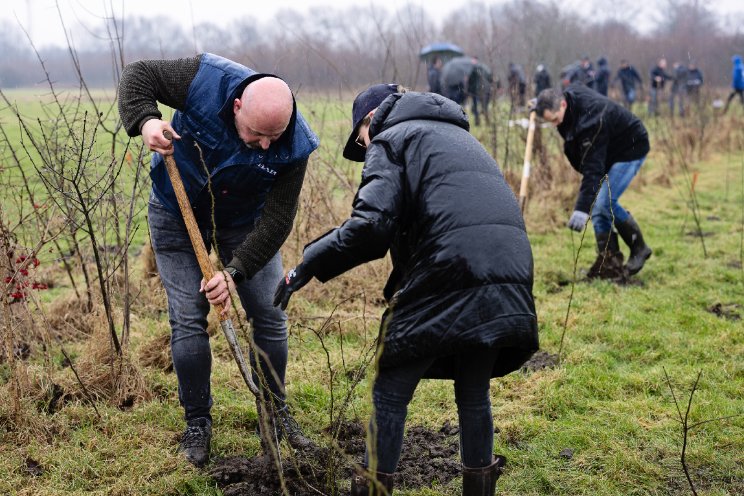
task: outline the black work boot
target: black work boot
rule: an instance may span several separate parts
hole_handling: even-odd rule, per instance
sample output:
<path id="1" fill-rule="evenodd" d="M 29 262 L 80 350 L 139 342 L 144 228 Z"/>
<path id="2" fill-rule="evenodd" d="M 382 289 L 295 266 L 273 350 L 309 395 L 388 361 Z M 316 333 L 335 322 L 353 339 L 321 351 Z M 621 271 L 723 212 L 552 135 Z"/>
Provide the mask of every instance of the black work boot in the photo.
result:
<path id="1" fill-rule="evenodd" d="M 638 225 L 633 217 L 629 216 L 625 222 L 616 225 L 618 232 L 623 240 L 630 248 L 630 255 L 626 267 L 630 275 L 638 273 L 643 267 L 646 261 L 652 254 L 651 248 L 645 244 L 644 238 Z"/>
<path id="2" fill-rule="evenodd" d="M 266 422 L 270 431 L 267 439 L 261 438 L 265 441 L 268 440 L 275 444 L 286 438 L 291 447 L 301 450 L 313 446 L 313 442 L 305 436 L 296 420 L 292 417 L 286 404 L 274 414 L 273 406 L 267 402 L 264 406 L 269 413 Z M 257 413 L 259 414 L 259 435 L 264 426 L 264 422 L 261 418 L 262 412 L 260 402 L 256 400 Z"/>
<path id="3" fill-rule="evenodd" d="M 506 457 L 497 454 L 490 465 L 480 468 L 469 468 L 463 465 L 463 483 L 462 496 L 492 496 L 495 494 L 496 482 L 500 476 L 506 463 Z"/>
<path id="4" fill-rule="evenodd" d="M 376 481 L 373 482 L 363 475 L 359 474 L 353 474 L 351 481 L 351 496 L 388 496 L 393 494 L 394 478 L 394 474 L 389 474 L 380 472 L 376 472 Z"/>
<path id="5" fill-rule="evenodd" d="M 597 243 L 597 248 L 598 254 L 597 258 L 587 273 L 587 277 L 591 279 L 597 278 L 602 279 L 612 279 L 622 277 L 624 272 L 623 263 L 623 255 L 619 248 L 617 233 L 611 232 L 595 234 Z"/>
<path id="6" fill-rule="evenodd" d="M 205 417 L 200 417 L 187 421 L 187 427 L 182 437 L 179 447 L 179 451 L 183 453 L 188 461 L 197 467 L 202 467 L 208 462 L 210 453 L 210 444 L 212 432 L 211 427 L 211 421 Z"/>
<path id="7" fill-rule="evenodd" d="M 279 422 L 279 427 L 280 439 L 285 436 L 290 446 L 296 449 L 304 449 L 313 445 L 312 441 L 305 436 L 296 420 L 292 417 L 287 406 L 286 405 L 278 411 L 277 415 Z"/>

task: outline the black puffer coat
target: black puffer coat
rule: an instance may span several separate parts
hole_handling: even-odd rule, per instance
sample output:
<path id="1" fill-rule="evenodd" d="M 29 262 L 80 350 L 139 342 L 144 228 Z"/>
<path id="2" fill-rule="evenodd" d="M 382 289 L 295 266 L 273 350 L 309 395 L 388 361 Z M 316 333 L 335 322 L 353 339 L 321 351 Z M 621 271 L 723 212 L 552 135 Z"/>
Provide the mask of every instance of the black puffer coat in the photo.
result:
<path id="1" fill-rule="evenodd" d="M 506 183 L 495 161 L 471 134 L 462 107 L 436 94 L 407 93 L 391 95 L 378 108 L 370 127 L 371 142 L 367 152 L 361 185 L 354 200 L 351 219 L 306 246 L 303 265 L 324 282 L 368 260 L 381 258 L 390 250 L 394 268 L 384 292 L 389 305 L 380 328 L 385 337 L 380 366 L 394 366 L 419 357 L 440 357 L 425 377 L 452 377 L 451 356 L 471 350 L 489 348 L 500 354 L 491 376 L 501 376 L 518 368 L 538 347 L 537 327 L 533 295 L 533 263 L 531 249 L 515 196 Z"/>
<path id="2" fill-rule="evenodd" d="M 557 128 L 564 141 L 564 151 L 573 168 L 583 175 L 579 192 L 574 209 L 588 214 L 604 176 L 615 163 L 637 160 L 646 156 L 650 149 L 647 131 L 640 119 L 622 106 L 583 86 L 574 84 L 566 88 L 563 92 L 567 105 L 563 121 Z"/>

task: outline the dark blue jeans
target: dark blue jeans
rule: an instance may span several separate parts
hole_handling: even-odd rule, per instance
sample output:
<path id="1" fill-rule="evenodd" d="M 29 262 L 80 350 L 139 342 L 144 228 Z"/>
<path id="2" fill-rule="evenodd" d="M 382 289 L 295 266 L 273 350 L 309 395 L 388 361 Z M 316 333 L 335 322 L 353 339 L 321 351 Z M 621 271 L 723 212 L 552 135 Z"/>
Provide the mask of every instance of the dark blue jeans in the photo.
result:
<path id="1" fill-rule="evenodd" d="M 491 464 L 493 451 L 493 424 L 489 392 L 491 372 L 498 353 L 490 349 L 485 351 L 469 352 L 455 358 L 457 364 L 454 385 L 459 422 L 460 449 L 462 462 L 466 467 L 477 468 Z M 369 433 L 376 439 L 377 471 L 385 473 L 394 473 L 399 460 L 404 434 L 404 426 L 407 413 L 407 407 L 420 380 L 429 367 L 433 364 L 435 358 L 426 358 L 412 361 L 403 366 L 380 369 L 373 388 L 373 398 L 375 413 L 369 424 Z M 368 449 L 365 458 L 365 465 L 369 466 L 369 458 L 374 455 Z"/>
<path id="2" fill-rule="evenodd" d="M 210 417 L 212 402 L 210 390 L 211 354 L 209 339 L 206 329 L 210 306 L 203 293 L 199 292 L 202 275 L 183 220 L 168 211 L 151 195 L 148 211 L 151 240 L 159 272 L 167 294 L 170 324 L 172 329 L 171 349 L 179 386 L 179 399 L 185 410 L 185 418 Z M 255 343 L 268 357 L 268 362 L 259 359 L 263 376 L 267 378 L 269 390 L 282 402 L 284 398 L 283 386 L 287 360 L 287 330 L 285 313 L 273 305 L 273 296 L 276 286 L 283 276 L 281 258 L 278 253 L 256 275 L 236 286 L 237 293 L 251 323 Z M 209 227 L 199 226 L 208 251 L 215 235 L 220 258 L 224 264 L 232 258 L 233 251 L 242 243 L 253 226 L 213 230 Z M 256 357 L 251 356 L 251 361 L 256 369 Z"/>

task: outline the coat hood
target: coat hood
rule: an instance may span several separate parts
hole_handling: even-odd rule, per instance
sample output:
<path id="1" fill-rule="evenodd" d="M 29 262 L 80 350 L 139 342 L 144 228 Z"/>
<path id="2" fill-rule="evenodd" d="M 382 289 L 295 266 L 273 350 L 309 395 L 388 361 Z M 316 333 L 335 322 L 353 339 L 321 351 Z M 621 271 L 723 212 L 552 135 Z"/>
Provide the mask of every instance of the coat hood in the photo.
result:
<path id="1" fill-rule="evenodd" d="M 428 120 L 444 122 L 448 122 L 469 131 L 469 124 L 466 114 L 460 105 L 449 99 L 437 94 L 429 93 L 408 92 L 402 94 L 398 93 L 387 97 L 378 108 L 372 120 L 369 133 L 370 139 L 383 131 L 403 122 L 413 120 Z"/>
<path id="2" fill-rule="evenodd" d="M 737 55 L 735 55 L 732 57 L 732 61 L 734 65 L 742 65 L 742 60 L 741 56 Z"/>

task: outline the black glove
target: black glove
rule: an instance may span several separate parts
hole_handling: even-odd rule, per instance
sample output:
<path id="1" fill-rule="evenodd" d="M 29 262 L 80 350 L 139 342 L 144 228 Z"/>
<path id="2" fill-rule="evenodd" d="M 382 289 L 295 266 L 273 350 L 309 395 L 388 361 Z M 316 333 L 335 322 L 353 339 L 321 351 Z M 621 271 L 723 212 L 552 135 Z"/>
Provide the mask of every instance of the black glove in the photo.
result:
<path id="1" fill-rule="evenodd" d="M 274 306 L 279 306 L 282 310 L 286 309 L 290 298 L 293 292 L 297 291 L 306 285 L 313 277 L 301 263 L 294 268 L 289 270 L 284 278 L 280 282 L 276 289 L 273 302 Z"/>

